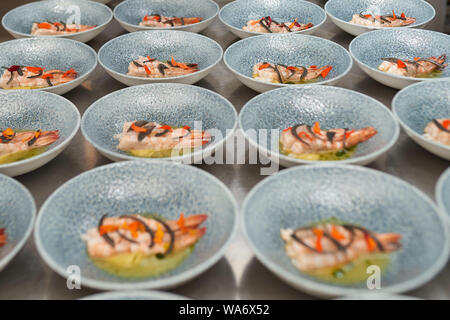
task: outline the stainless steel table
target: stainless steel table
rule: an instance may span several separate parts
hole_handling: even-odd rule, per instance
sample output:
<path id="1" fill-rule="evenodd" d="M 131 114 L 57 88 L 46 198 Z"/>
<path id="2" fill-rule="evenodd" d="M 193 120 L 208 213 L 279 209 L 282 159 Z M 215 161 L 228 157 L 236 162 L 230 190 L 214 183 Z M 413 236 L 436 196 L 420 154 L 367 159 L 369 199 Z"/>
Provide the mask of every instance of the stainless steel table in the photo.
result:
<path id="1" fill-rule="evenodd" d="M 197 299 L 309 299 L 313 298 L 287 286 L 264 267 L 255 257 L 247 245 L 240 231 L 227 251 L 225 257 L 209 270 L 189 283 L 173 290 L 173 292 Z M 0 275 L 0 299 L 72 299 L 95 293 L 95 291 L 87 288 L 79 290 L 67 290 L 66 281 L 51 270 L 40 257 L 36 250 L 32 236 L 24 248 Z M 78 133 L 70 145 L 60 156 L 40 169 L 16 178 L 31 191 L 39 207 L 55 189 L 68 180 L 85 171 L 111 162 L 99 154 Z M 449 163 L 425 151 L 402 133 L 396 145 L 386 154 L 369 166 L 399 177 L 416 186 L 434 199 L 434 188 L 439 175 L 448 167 Z M 261 165 L 235 164 L 233 165 L 198 165 L 204 170 L 209 172 L 224 182 L 231 189 L 240 205 L 251 188 L 266 177 L 259 175 Z M 213 90 L 230 100 L 238 111 L 250 99 L 258 94 L 242 85 L 221 62 L 210 75 L 200 81 L 196 85 Z M 64 96 L 77 106 L 82 114 L 94 101 L 111 92 L 126 87 L 106 74 L 102 67 L 97 67 L 92 76 L 79 87 Z M 369 78 L 355 66 L 339 85 L 371 96 L 389 106 L 396 90 L 384 86 Z M 435 299 L 450 299 L 450 267 L 448 266 L 436 278 L 422 287 L 407 294 L 422 298 Z M 225 49 L 239 39 L 224 28 L 218 19 L 202 33 L 215 40 Z M 328 20 L 315 35 L 337 42 L 347 48 L 353 37 L 340 30 Z M 114 20 L 103 33 L 88 44 L 97 50 L 107 41 L 126 32 Z M 2 16 L 9 10 L 28 1 L 0 1 L 0 12 Z M 0 42 L 13 39 L 3 28 L 0 32 Z M 112 8 L 120 1 L 114 0 L 109 4 Z M 230 1 L 218 0 L 221 7 Z M 325 1 L 315 0 L 314 2 L 322 6 Z M 432 1 L 445 6 L 442 0 Z"/>

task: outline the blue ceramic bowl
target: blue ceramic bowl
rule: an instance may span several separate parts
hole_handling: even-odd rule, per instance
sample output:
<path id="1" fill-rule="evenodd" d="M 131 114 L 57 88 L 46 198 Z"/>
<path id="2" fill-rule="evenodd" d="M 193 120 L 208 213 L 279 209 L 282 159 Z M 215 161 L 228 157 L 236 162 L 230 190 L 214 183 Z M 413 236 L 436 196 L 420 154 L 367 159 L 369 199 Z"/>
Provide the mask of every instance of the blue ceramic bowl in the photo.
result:
<path id="1" fill-rule="evenodd" d="M 15 180 L 6 176 L 0 174 L 0 187 L 2 191 L 0 194 L 0 207 L 2 208 L 0 212 L 0 228 L 4 228 L 7 236 L 7 244 L 0 248 L 0 272 L 10 262 L 21 249 L 29 237 L 32 231 L 36 214 L 36 208 L 34 200 L 29 191 L 21 184 Z"/>
<path id="2" fill-rule="evenodd" d="M 100 65 L 115 79 L 129 86 L 149 83 L 168 82 L 172 82 L 188 84 L 192 84 L 198 81 L 207 75 L 222 59 L 223 51 L 220 45 L 213 40 L 204 36 L 189 32 L 166 30 L 159 30 L 155 31 L 145 31 L 122 35 L 109 41 L 101 47 L 98 53 Z M 173 56 L 177 61 L 198 64 L 199 71 L 189 74 L 176 77 L 158 78 L 148 78 L 132 76 L 127 75 L 129 63 L 133 60 L 137 59 L 139 55 L 152 57 L 162 61 L 169 60 Z"/>
<path id="3" fill-rule="evenodd" d="M 81 128 L 84 137 L 101 153 L 113 161 L 135 159 L 144 159 L 135 157 L 117 149 L 118 141 L 113 137 L 122 132 L 123 124 L 128 121 L 141 120 L 154 121 L 175 126 L 187 126 L 209 131 L 214 137 L 211 142 L 202 148 L 190 153 L 168 159 L 188 163 L 200 161 L 222 145 L 233 133 L 237 125 L 237 112 L 229 101 L 216 93 L 206 89 L 190 85 L 176 84 L 149 84 L 123 89 L 112 93 L 100 99 L 90 106 L 83 116 Z M 150 160 L 156 160 L 151 158 L 143 158 Z M 196 126 L 197 121 L 202 122 Z"/>
<path id="4" fill-rule="evenodd" d="M 113 291 L 111 292 L 107 292 L 95 294 L 82 298 L 82 300 L 189 300 L 186 297 L 167 292 L 153 291 Z"/>
<path id="5" fill-rule="evenodd" d="M 450 146 L 438 143 L 423 137 L 424 130 L 426 126 L 432 119 L 439 118 L 450 118 L 450 79 L 444 79 L 419 83 L 408 87 L 400 91 L 394 98 L 392 104 L 392 110 L 405 131 L 414 141 L 427 150 L 445 159 L 450 160 Z"/>
<path id="6" fill-rule="evenodd" d="M 219 7 L 217 3 L 211 0 L 126 0 L 116 6 L 114 13 L 114 17 L 121 25 L 125 29 L 130 32 L 145 30 L 159 30 L 163 29 L 188 31 L 193 32 L 200 32 L 211 24 L 219 11 Z M 159 14 L 164 16 L 191 17 L 202 17 L 202 22 L 173 27 L 168 26 L 164 28 L 160 28 L 141 26 L 139 24 L 142 20 L 144 16 L 151 14 Z"/>
<path id="7" fill-rule="evenodd" d="M 46 92 L 31 90 L 26 91 L 25 90 L 0 94 L 0 131 L 9 127 L 16 130 L 59 130 L 60 138 L 44 152 L 36 156 L 23 160 L 0 165 L 0 173 L 11 176 L 15 176 L 29 172 L 38 168 L 49 162 L 62 152 L 68 145 L 79 129 L 80 123 L 80 115 L 76 106 L 66 99 L 60 96 Z"/>
<path id="8" fill-rule="evenodd" d="M 296 33 L 310 33 L 322 25 L 326 20 L 326 15 L 323 9 L 317 5 L 306 1 L 272 0 L 271 1 L 263 0 L 237 0 L 225 5 L 221 10 L 219 14 L 219 18 L 231 32 L 241 38 L 245 38 L 264 33 L 254 32 L 247 32 L 241 28 L 246 25 L 249 20 L 256 20 L 262 17 L 270 16 L 279 23 L 286 22 L 291 22 L 297 18 L 299 23 L 313 23 L 313 27 L 306 30 L 295 32 Z"/>
<path id="9" fill-rule="evenodd" d="M 268 61 L 268 62 L 289 65 L 320 66 L 331 65 L 333 68 L 325 79 L 320 78 L 315 84 L 333 84 L 347 74 L 350 70 L 352 66 L 352 60 L 348 52 L 341 46 L 331 41 L 312 36 L 300 34 L 284 34 L 275 36 L 269 35 L 262 35 L 249 38 L 236 42 L 227 49 L 224 55 L 224 60 L 225 64 L 236 76 L 243 84 L 258 92 L 264 92 L 276 88 L 287 86 L 302 86 L 302 84 L 298 85 L 275 83 L 270 83 L 252 78 L 252 70 L 254 65 L 259 62 Z"/>
<path id="10" fill-rule="evenodd" d="M 350 23 L 354 14 L 370 12 L 376 16 L 381 15 L 391 14 L 393 9 L 396 14 L 405 13 L 406 16 L 416 18 L 416 22 L 405 27 L 414 28 L 424 28 L 435 16 L 435 10 L 433 6 L 425 1 L 421 0 L 328 0 L 325 6 L 325 10 L 334 23 L 343 30 L 351 34 L 356 36 L 369 31 L 379 29 L 386 29 L 386 27 L 369 27 Z"/>
<path id="11" fill-rule="evenodd" d="M 445 266 L 449 255 L 449 234 L 443 215 L 428 197 L 416 188 L 393 176 L 369 168 L 343 165 L 334 165 L 312 166 L 308 165 L 285 170 L 264 180 L 251 190 L 244 203 L 242 219 L 244 231 L 251 247 L 260 261 L 280 278 L 296 288 L 314 295 L 323 296 L 357 295 L 369 292 L 365 283 L 344 286 L 323 282 L 300 272 L 293 264 L 285 253 L 284 244 L 280 236 L 280 229 L 301 227 L 328 218 L 335 217 L 349 223 L 358 224 L 376 232 L 396 232 L 402 235 L 402 248 L 391 256 L 390 264 L 380 278 L 381 293 L 397 293 L 411 290 L 429 281 Z"/>
<path id="12" fill-rule="evenodd" d="M 443 211 L 443 212 L 446 216 L 448 223 L 450 223 L 450 168 L 448 168 L 440 177 L 436 186 L 436 199 L 439 206 Z"/>
<path id="13" fill-rule="evenodd" d="M 17 7 L 13 9 L 3 16 L 2 21 L 3 27 L 12 35 L 17 38 L 30 37 L 62 37 L 80 41 L 86 42 L 92 39 L 102 32 L 113 18 L 112 10 L 105 5 L 91 1 L 79 0 L 49 0 L 47 1 L 40 1 L 34 2 Z M 49 36 L 39 36 L 31 35 L 31 30 L 33 22 L 50 22 L 61 21 L 67 23 L 77 23 L 77 18 L 79 14 L 79 23 L 85 25 L 95 25 L 95 28 L 82 32 L 65 35 Z M 70 19 L 75 16 L 75 20 Z"/>
<path id="14" fill-rule="evenodd" d="M 137 290 L 175 287 L 199 275 L 217 262 L 232 239 L 237 229 L 237 205 L 231 193 L 224 184 L 210 174 L 192 166 L 163 161 L 156 162 L 140 161 L 129 161 L 107 165 L 85 172 L 64 184 L 49 197 L 42 207 L 38 216 L 34 236 L 38 251 L 51 268 L 63 277 L 67 276 L 66 271 L 67 267 L 73 265 L 79 266 L 82 274 L 81 285 L 104 290 Z M 80 236 L 95 225 L 103 214 L 116 215 L 127 213 L 149 213 L 159 213 L 163 218 L 174 219 L 181 213 L 208 213 L 208 219 L 204 224 L 208 230 L 196 245 L 190 256 L 179 266 L 168 273 L 159 276 L 140 279 L 132 279 L 115 277 L 97 268 L 88 257 L 85 244 Z"/>
<path id="15" fill-rule="evenodd" d="M 46 91 L 58 94 L 63 94 L 73 89 L 85 81 L 94 70 L 97 64 L 97 54 L 91 47 L 87 45 L 74 40 L 59 38 L 32 38 L 12 40 L 0 43 L 0 66 L 24 65 L 29 66 L 42 67 L 48 70 L 53 69 L 67 70 L 71 68 L 75 69 L 79 76 L 70 82 L 40 89 L 34 89 L 33 91 L 37 90 Z M 1 88 L 0 92 L 5 92 Z"/>
<path id="16" fill-rule="evenodd" d="M 279 153 L 279 136 L 282 130 L 296 124 L 308 124 L 312 126 L 316 120 L 320 122 L 321 127 L 328 129 L 337 128 L 346 128 L 359 129 L 372 125 L 378 132 L 375 136 L 359 145 L 354 156 L 345 160 L 333 161 L 340 163 L 365 165 L 373 161 L 392 147 L 398 138 L 399 132 L 399 125 L 387 107 L 374 99 L 358 92 L 336 87 L 324 86 L 304 86 L 278 89 L 264 93 L 252 99 L 244 106 L 239 115 L 239 125 L 249 142 L 265 153 L 270 153 L 270 159 L 287 167 L 300 164 L 317 163 L 323 163 L 323 161 L 302 160 Z M 251 133 L 267 129 L 267 139 Z"/>
<path id="17" fill-rule="evenodd" d="M 378 30 L 360 35 L 351 42 L 349 49 L 351 54 L 362 70 L 378 82 L 397 89 L 401 89 L 411 84 L 422 81 L 429 81 L 437 78 L 427 78 L 405 77 L 391 74 L 378 70 L 378 66 L 384 61 L 380 60 L 385 57 L 395 57 L 401 59 L 412 59 L 415 57 L 421 57 L 440 56 L 445 53 L 450 58 L 450 36 L 442 33 L 431 31 L 407 28 L 405 29 L 394 29 Z M 450 77 L 450 68 L 446 67 L 439 78 L 445 78 Z"/>

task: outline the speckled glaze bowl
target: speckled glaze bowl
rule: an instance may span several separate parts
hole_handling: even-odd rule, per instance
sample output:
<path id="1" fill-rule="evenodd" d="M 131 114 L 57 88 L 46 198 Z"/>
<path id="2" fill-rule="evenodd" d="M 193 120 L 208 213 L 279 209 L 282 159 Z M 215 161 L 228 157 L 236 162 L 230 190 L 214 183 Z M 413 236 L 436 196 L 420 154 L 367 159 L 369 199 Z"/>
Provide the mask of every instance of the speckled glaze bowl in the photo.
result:
<path id="1" fill-rule="evenodd" d="M 265 33 L 251 32 L 243 30 L 242 27 L 246 25 L 249 20 L 256 20 L 262 17 L 270 16 L 279 23 L 286 22 L 291 22 L 297 18 L 299 23 L 307 23 L 311 22 L 314 26 L 306 30 L 294 32 L 299 33 L 308 34 L 313 32 L 323 24 L 326 20 L 326 14 L 322 8 L 310 2 L 304 1 L 274 0 L 237 0 L 225 5 L 221 10 L 219 14 L 219 18 L 232 33 L 241 38 L 244 38 Z"/>
<path id="2" fill-rule="evenodd" d="M 160 30 L 164 29 L 173 30 L 179 30 L 193 32 L 200 32 L 210 25 L 219 12 L 219 7 L 217 3 L 211 0 L 125 0 L 114 8 L 114 17 L 125 30 L 132 32 L 146 30 Z M 163 28 L 149 27 L 139 25 L 145 15 L 151 14 L 157 14 L 165 16 L 188 17 L 201 17 L 202 21 L 194 24 L 190 24 L 174 27 L 167 26 Z"/>
<path id="3" fill-rule="evenodd" d="M 2 19 L 2 26 L 12 35 L 16 38 L 37 37 L 58 37 L 67 38 L 83 42 L 86 42 L 94 38 L 104 30 L 112 19 L 113 15 L 111 9 L 105 5 L 91 1 L 79 0 L 50 0 L 46 1 L 40 1 L 34 2 L 17 7 L 5 14 Z M 61 21 L 66 22 L 73 16 L 79 15 L 79 23 L 85 25 L 95 25 L 95 28 L 81 32 L 71 34 L 51 36 L 41 36 L 31 35 L 31 30 L 33 22 L 49 22 Z M 74 19 L 72 23 L 77 23 Z"/>
<path id="4" fill-rule="evenodd" d="M 450 159 L 450 147 L 423 137 L 424 130 L 426 126 L 432 119 L 439 118 L 450 118 L 450 79 L 439 80 L 423 82 L 412 85 L 398 92 L 394 98 L 392 104 L 392 109 L 400 124 L 411 139 L 430 152 L 449 161 Z"/>
<path id="5" fill-rule="evenodd" d="M 329 218 L 334 217 L 346 222 L 361 225 L 375 232 L 396 232 L 402 235 L 402 248 L 391 255 L 389 266 L 380 276 L 381 293 L 397 293 L 411 290 L 429 281 L 445 266 L 449 255 L 449 234 L 443 215 L 429 198 L 416 188 L 397 178 L 382 172 L 362 167 L 343 165 L 331 165 L 313 166 L 309 165 L 284 170 L 280 173 L 265 179 L 252 189 L 244 202 L 242 220 L 243 228 L 249 243 L 258 258 L 266 267 L 291 286 L 316 296 L 331 297 L 346 295 L 357 295 L 370 292 L 365 283 L 343 286 L 321 281 L 300 272 L 285 253 L 283 241 L 280 236 L 280 228 L 296 228 Z"/>
<path id="6" fill-rule="evenodd" d="M 353 164 L 364 165 L 373 161 L 392 147 L 398 138 L 399 132 L 399 125 L 387 107 L 374 99 L 360 93 L 346 89 L 328 86 L 305 86 L 278 89 L 261 94 L 252 99 L 244 106 L 239 115 L 239 125 L 250 144 L 258 148 L 273 161 L 287 167 L 301 164 L 324 163 L 324 161 L 303 160 L 282 154 L 279 150 L 279 137 L 283 129 L 298 124 L 308 124 L 312 126 L 318 120 L 323 129 L 340 128 L 360 129 L 372 125 L 378 132 L 374 137 L 358 145 L 354 156 L 345 160 L 331 161 L 342 164 Z M 267 136 L 257 134 L 262 130 L 267 130 Z"/>
<path id="7" fill-rule="evenodd" d="M 4 175 L 0 174 L 0 188 L 2 191 L 0 194 L 0 228 L 4 228 L 7 236 L 7 244 L 0 248 L 0 271 L 4 269 L 9 262 L 14 258 L 24 245 L 32 231 L 36 214 L 36 208 L 34 200 L 29 191 L 21 184 L 15 180 Z"/>
<path id="8" fill-rule="evenodd" d="M 186 297 L 167 292 L 155 291 L 113 291 L 111 292 L 107 292 L 95 294 L 83 298 L 80 300 L 189 300 Z"/>
<path id="9" fill-rule="evenodd" d="M 170 162 L 129 161 L 106 165 L 81 174 L 63 185 L 52 194 L 43 205 L 37 219 L 34 237 L 37 248 L 42 257 L 53 270 L 63 277 L 67 276 L 66 270 L 69 265 L 79 265 L 82 274 L 81 285 L 102 290 L 134 290 L 172 288 L 192 279 L 208 269 L 220 259 L 236 232 L 237 226 L 237 205 L 231 193 L 224 184 L 210 174 L 194 167 Z M 208 214 L 208 218 L 203 225 L 207 228 L 206 234 L 199 240 L 190 256 L 177 268 L 161 276 L 137 279 L 120 278 L 111 275 L 97 268 L 88 257 L 85 244 L 79 237 L 90 228 L 95 227 L 103 214 L 116 215 L 127 213 L 149 213 L 158 213 L 162 218 L 175 219 L 182 212 L 189 214 L 204 212 Z"/>
<path id="10" fill-rule="evenodd" d="M 406 16 L 416 18 L 416 22 L 410 25 L 396 28 L 424 28 L 435 16 L 435 10 L 433 6 L 427 2 L 422 0 L 328 0 L 325 5 L 325 11 L 334 23 L 343 30 L 355 36 L 359 35 L 366 32 L 378 29 L 388 29 L 385 27 L 371 27 L 350 23 L 354 14 L 365 13 L 371 13 L 375 15 L 383 15 L 392 14 L 392 10 L 400 15 L 403 11 Z"/>
<path id="11" fill-rule="evenodd" d="M 273 89 L 286 86 L 303 86 L 303 84 L 296 85 L 292 84 L 271 83 L 252 78 L 252 71 L 253 67 L 256 63 L 264 61 L 288 65 L 320 66 L 331 65 L 333 68 L 325 79 L 320 78 L 315 84 L 333 84 L 346 75 L 350 70 L 352 66 L 352 60 L 348 52 L 341 46 L 331 41 L 312 36 L 300 34 L 284 34 L 275 36 L 269 35 L 262 35 L 248 38 L 237 42 L 232 45 L 225 51 L 224 58 L 225 64 L 243 84 L 258 92 L 264 92 Z"/>
<path id="12" fill-rule="evenodd" d="M 383 62 L 381 59 L 387 57 L 394 57 L 402 59 L 412 59 L 415 57 L 423 57 L 438 56 L 445 54 L 450 58 L 450 36 L 442 33 L 426 30 L 406 28 L 402 29 L 394 29 L 378 30 L 360 35 L 351 42 L 349 49 L 352 56 L 358 64 L 361 69 L 373 79 L 387 86 L 397 89 L 401 89 L 409 85 L 417 82 L 434 80 L 438 78 L 428 78 L 406 77 L 391 74 L 378 70 L 378 66 Z M 445 78 L 450 77 L 450 68 L 446 67 L 439 78 Z"/>
<path id="13" fill-rule="evenodd" d="M 437 183 L 436 188 L 435 194 L 437 202 L 440 208 L 441 208 L 447 219 L 447 221 L 450 225 L 450 168 L 448 168 L 440 177 Z"/>
<path id="14" fill-rule="evenodd" d="M 74 40 L 59 38 L 32 38 L 12 40 L 0 43 L 0 66 L 24 65 L 42 67 L 48 70 L 53 69 L 67 70 L 73 68 L 78 73 L 78 77 L 70 82 L 39 89 L 34 89 L 31 91 L 46 91 L 61 95 L 73 89 L 85 81 L 94 70 L 97 64 L 97 54 L 92 48 L 85 44 Z M 6 91 L 0 88 L 1 93 Z M 4 69 L 1 69 L 2 74 Z"/>
<path id="15" fill-rule="evenodd" d="M 85 138 L 102 154 L 113 161 L 138 159 L 155 160 L 154 158 L 143 158 L 135 157 L 117 149 L 118 140 L 113 137 L 121 132 L 125 122 L 140 120 L 154 121 L 175 126 L 183 126 L 188 125 L 192 128 L 196 128 L 210 132 L 214 137 L 211 142 L 200 149 L 190 153 L 166 159 L 187 163 L 197 163 L 221 147 L 224 143 L 233 133 L 237 125 L 237 112 L 229 101 L 216 93 L 206 89 L 191 85 L 175 84 L 149 84 L 122 89 L 112 93 L 100 99 L 90 106 L 83 116 L 81 127 L 82 132 Z M 196 125 L 197 120 L 202 122 Z"/>
<path id="16" fill-rule="evenodd" d="M 46 164 L 60 154 L 67 146 L 78 131 L 80 124 L 80 115 L 78 110 L 73 103 L 62 97 L 47 92 L 31 90 L 26 91 L 19 91 L 4 93 L 0 90 L 0 130 L 4 130 L 9 127 L 16 130 L 59 130 L 60 138 L 54 143 L 44 152 L 28 159 L 0 165 L 0 173 L 10 176 L 17 176 L 34 170 Z"/>
<path id="17" fill-rule="evenodd" d="M 220 45 L 216 42 L 204 36 L 189 32 L 168 30 L 156 30 L 154 31 L 145 31 L 122 35 L 109 41 L 101 47 L 98 53 L 100 65 L 115 79 L 129 86 L 150 83 L 170 82 L 188 84 L 192 84 L 198 81 L 207 75 L 221 60 L 223 55 L 223 51 Z M 159 78 L 150 78 L 131 76 L 127 75 L 129 63 L 133 60 L 137 59 L 139 55 L 144 56 L 148 55 L 153 58 L 164 61 L 173 57 L 179 62 L 194 63 L 198 64 L 199 71 L 189 74 L 175 77 Z"/>

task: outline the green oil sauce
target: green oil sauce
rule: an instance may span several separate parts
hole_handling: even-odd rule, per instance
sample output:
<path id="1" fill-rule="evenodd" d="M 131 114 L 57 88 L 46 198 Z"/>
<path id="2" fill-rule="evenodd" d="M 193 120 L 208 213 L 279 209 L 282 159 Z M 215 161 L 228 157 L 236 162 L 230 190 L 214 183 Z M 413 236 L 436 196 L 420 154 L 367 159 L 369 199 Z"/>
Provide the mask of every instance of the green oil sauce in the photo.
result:
<path id="1" fill-rule="evenodd" d="M 284 148 L 282 143 L 280 141 L 279 145 L 279 149 L 282 154 L 299 159 L 305 160 L 322 161 L 331 161 L 344 160 L 352 157 L 356 151 L 357 147 L 356 145 L 352 147 L 343 149 L 338 151 L 327 151 L 315 153 L 301 154 L 294 154 L 290 149 Z"/>
<path id="2" fill-rule="evenodd" d="M 415 77 L 419 78 L 436 78 L 441 77 L 443 72 L 439 70 L 436 70 L 434 71 L 429 74 L 421 75 Z"/>
<path id="3" fill-rule="evenodd" d="M 5 88 L 3 89 L 7 90 L 25 90 L 38 89 L 43 88 L 45 87 L 35 86 L 23 86 L 19 87 Z"/>
<path id="4" fill-rule="evenodd" d="M 47 150 L 47 147 L 37 147 L 39 148 L 28 149 L 30 150 L 25 150 L 13 153 L 0 156 L 0 165 L 10 163 L 27 159 L 35 156 L 41 154 Z"/>
<path id="5" fill-rule="evenodd" d="M 173 156 L 181 156 L 181 155 L 190 153 L 195 149 L 193 148 L 184 148 L 182 149 L 176 149 L 178 150 L 170 149 L 160 150 L 144 149 L 136 150 L 136 149 L 127 151 L 129 154 L 136 157 L 149 158 L 169 158 Z"/>
<path id="6" fill-rule="evenodd" d="M 286 81 L 282 83 L 284 84 L 308 84 L 318 82 L 318 78 L 314 78 L 316 79 L 307 80 L 293 81 Z M 275 83 L 281 83 L 277 80 L 273 80 L 270 82 Z M 257 74 L 253 74 L 252 77 L 254 78 L 258 78 L 258 76 Z"/>

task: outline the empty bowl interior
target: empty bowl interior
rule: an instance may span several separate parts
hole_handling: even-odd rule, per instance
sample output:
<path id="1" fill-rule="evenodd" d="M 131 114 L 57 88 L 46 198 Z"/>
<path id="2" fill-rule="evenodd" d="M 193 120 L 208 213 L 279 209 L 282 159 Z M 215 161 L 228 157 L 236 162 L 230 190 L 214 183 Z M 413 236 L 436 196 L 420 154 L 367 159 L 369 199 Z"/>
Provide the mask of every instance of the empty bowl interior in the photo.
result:
<path id="1" fill-rule="evenodd" d="M 269 1 L 265 0 L 239 0 L 231 3 L 224 7 L 220 13 L 220 18 L 226 23 L 233 27 L 240 29 L 247 24 L 248 20 L 256 20 L 268 16 L 280 23 L 287 22 L 291 23 L 294 19 L 298 19 L 298 22 L 303 24 L 312 23 L 316 26 L 324 22 L 326 18 L 326 15 L 323 9 L 316 5 L 306 1 L 298 1 L 276 0 Z"/>
<path id="2" fill-rule="evenodd" d="M 279 152 L 279 135 L 283 129 L 299 124 L 307 124 L 312 126 L 316 121 L 320 122 L 321 128 L 326 129 L 342 128 L 359 129 L 370 126 L 374 127 L 378 132 L 375 136 L 359 145 L 352 159 L 365 156 L 381 150 L 394 143 L 398 135 L 399 129 L 397 123 L 389 110 L 379 102 L 365 95 L 352 91 L 340 88 L 325 86 L 310 86 L 306 87 L 284 88 L 267 92 L 250 100 L 240 113 L 240 126 L 246 132 L 267 130 L 267 137 L 259 135 L 252 138 L 252 134 L 246 133 L 248 137 L 261 146 L 277 153 Z"/>
<path id="3" fill-rule="evenodd" d="M 421 25 L 431 20 L 435 14 L 434 8 L 426 2 L 422 0 L 329 0 L 325 7 L 327 12 L 334 17 L 346 22 L 350 22 L 354 14 L 364 13 L 371 13 L 376 16 L 392 14 L 393 9 L 396 14 L 405 13 L 406 16 L 416 18 L 416 22 L 415 22 L 409 26 Z"/>
<path id="4" fill-rule="evenodd" d="M 94 103 L 83 116 L 82 129 L 86 137 L 96 146 L 110 152 L 124 154 L 124 152 L 117 149 L 118 140 L 113 137 L 121 132 L 125 122 L 140 120 L 155 121 L 159 123 L 178 127 L 187 125 L 194 129 L 208 130 L 214 138 L 208 146 L 212 146 L 222 141 L 235 127 L 237 120 L 236 110 L 226 99 L 211 91 L 193 86 L 178 84 L 149 84 L 124 89 L 113 93 Z"/>
<path id="5" fill-rule="evenodd" d="M 176 61 L 187 63 L 197 63 L 200 71 L 219 62 L 222 56 L 222 49 L 216 42 L 204 36 L 189 32 L 162 30 L 156 31 L 145 31 L 132 33 L 121 36 L 109 41 L 99 51 L 99 61 L 107 68 L 117 73 L 124 74 L 128 73 L 128 66 L 130 62 L 136 59 L 140 56 L 149 56 L 157 59 L 161 61 L 168 61 L 173 56 Z"/>
<path id="6" fill-rule="evenodd" d="M 51 0 L 47 1 L 38 1 L 18 7 L 12 10 L 5 15 L 2 22 L 8 28 L 12 31 L 30 35 L 33 22 L 54 22 L 61 21 L 65 23 L 77 23 L 85 25 L 91 25 L 100 26 L 110 21 L 112 17 L 112 11 L 107 7 L 101 4 L 92 1 L 74 0 Z"/>
<path id="7" fill-rule="evenodd" d="M 41 67 L 47 70 L 55 69 L 66 70 L 73 68 L 78 74 L 78 78 L 87 74 L 95 68 L 97 61 L 96 53 L 92 48 L 80 42 L 68 39 L 58 38 L 28 38 L 8 41 L 0 44 L 0 66 L 7 67 L 14 65 Z"/>
<path id="8" fill-rule="evenodd" d="M 345 49 L 336 43 L 320 38 L 306 35 L 296 34 L 290 35 L 262 35 L 241 40 L 229 47 L 225 53 L 224 58 L 225 63 L 234 71 L 241 75 L 252 78 L 253 67 L 256 63 L 265 62 L 295 66 L 304 66 L 308 67 L 314 65 L 321 67 L 330 64 L 333 68 L 328 75 L 326 79 L 319 77 L 321 82 L 335 78 L 345 73 L 351 68 L 352 62 L 351 57 Z"/>
<path id="9" fill-rule="evenodd" d="M 117 6 L 114 12 L 116 18 L 123 22 L 133 25 L 139 25 L 145 15 L 155 15 L 183 17 L 200 17 L 203 21 L 214 17 L 218 11 L 218 6 L 214 1 L 206 0 L 129 0 L 123 2 Z"/>
<path id="10" fill-rule="evenodd" d="M 389 266 L 382 275 L 381 282 L 382 289 L 401 289 L 412 288 L 435 274 L 443 265 L 448 257 L 448 233 L 441 216 L 431 201 L 422 193 L 405 182 L 386 174 L 362 167 L 344 166 L 303 166 L 287 170 L 263 181 L 250 193 L 244 205 L 244 220 L 246 233 L 251 243 L 265 263 L 270 265 L 275 271 L 299 285 L 305 284 L 313 289 L 318 283 L 328 285 L 320 288 L 337 294 L 337 285 L 316 280 L 297 270 L 285 253 L 284 244 L 280 236 L 280 228 L 296 228 L 333 217 L 348 223 L 361 225 L 373 231 L 382 233 L 391 232 L 400 233 L 402 248 L 391 255 Z M 346 285 L 345 288 L 367 289 L 365 282 L 360 284 Z"/>
<path id="11" fill-rule="evenodd" d="M 127 161 L 100 167 L 82 174 L 64 184 L 47 200 L 41 210 L 36 228 L 35 236 L 40 251 L 48 263 L 61 274 L 65 274 L 66 268 L 71 265 L 78 265 L 82 271 L 84 284 L 93 286 L 93 281 L 105 288 L 118 289 L 123 287 L 119 284 L 128 285 L 128 289 L 139 288 L 139 282 L 147 282 L 156 286 L 171 285 L 205 267 L 211 259 L 218 259 L 224 246 L 226 245 L 234 231 L 236 220 L 236 207 L 234 199 L 226 187 L 211 175 L 191 166 L 177 164 L 170 162 Z M 133 213 L 155 213 L 166 219 L 177 219 L 182 211 L 187 215 L 198 213 L 208 213 L 208 218 L 203 224 L 207 229 L 206 234 L 198 241 L 193 252 L 180 266 L 166 274 L 150 278 L 138 279 L 120 278 L 109 274 L 97 268 L 88 257 L 85 244 L 80 237 L 89 229 L 96 226 L 102 215 L 114 216 Z"/>
<path id="12" fill-rule="evenodd" d="M 450 57 L 450 37 L 445 34 L 433 31 L 413 29 L 395 29 L 378 30 L 360 35 L 351 42 L 350 47 L 351 54 L 360 62 L 378 71 L 378 67 L 382 62 L 382 58 L 392 57 L 400 59 L 407 59 L 411 60 L 416 57 L 420 57 L 425 58 L 433 56 L 437 57 L 445 54 Z M 450 68 L 445 68 L 439 77 L 450 77 Z M 388 76 L 393 76 L 387 73 L 382 73 Z"/>

